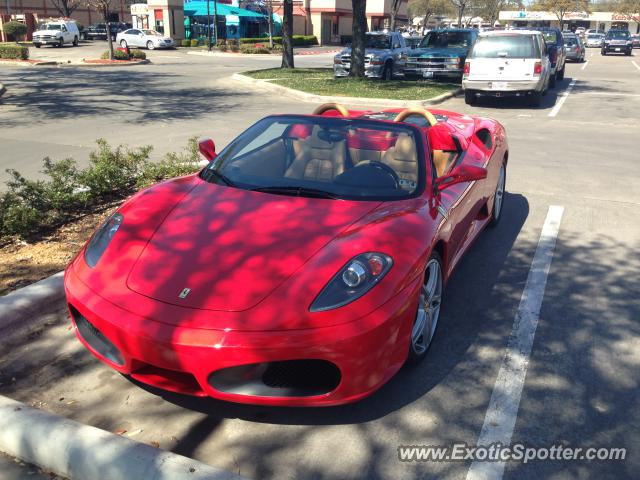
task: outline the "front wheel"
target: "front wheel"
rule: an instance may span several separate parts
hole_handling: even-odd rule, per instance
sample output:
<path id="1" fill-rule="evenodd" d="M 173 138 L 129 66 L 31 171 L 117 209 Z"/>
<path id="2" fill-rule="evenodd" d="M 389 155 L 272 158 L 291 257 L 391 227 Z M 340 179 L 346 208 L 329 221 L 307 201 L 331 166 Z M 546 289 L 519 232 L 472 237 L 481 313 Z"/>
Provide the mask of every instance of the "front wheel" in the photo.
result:
<path id="1" fill-rule="evenodd" d="M 39 43 L 34 43 L 34 45 L 36 48 L 40 48 L 41 46 L 41 44 Z"/>
<path id="2" fill-rule="evenodd" d="M 490 226 L 495 227 L 499 222 L 501 217 L 504 200 L 505 187 L 506 183 L 506 167 L 504 163 L 501 166 L 494 196 L 493 209 L 492 207 Z"/>
<path id="3" fill-rule="evenodd" d="M 125 41 L 124 39 L 120 41 L 120 44 L 122 48 L 127 48 L 127 44 L 126 39 Z"/>
<path id="4" fill-rule="evenodd" d="M 424 282 L 420 291 L 416 316 L 412 326 L 408 359 L 409 363 L 416 363 L 422 360 L 426 355 L 433 338 L 438 323 L 442 298 L 443 285 L 442 262 L 440 256 L 437 252 L 433 252 L 430 257 L 425 270 Z"/>
<path id="5" fill-rule="evenodd" d="M 64 41 L 61 37 L 58 42 L 58 46 L 59 48 L 63 48 L 64 46 Z"/>
<path id="6" fill-rule="evenodd" d="M 148 41 L 146 46 L 147 46 L 148 51 L 149 50 L 153 50 L 154 49 L 154 45 L 152 41 Z"/>
<path id="7" fill-rule="evenodd" d="M 389 81 L 392 80 L 393 76 L 393 65 L 391 62 L 387 62 L 384 67 L 381 78 L 385 81 Z"/>
<path id="8" fill-rule="evenodd" d="M 602 56 L 606 56 L 606 52 L 605 50 L 601 50 L 601 54 Z"/>

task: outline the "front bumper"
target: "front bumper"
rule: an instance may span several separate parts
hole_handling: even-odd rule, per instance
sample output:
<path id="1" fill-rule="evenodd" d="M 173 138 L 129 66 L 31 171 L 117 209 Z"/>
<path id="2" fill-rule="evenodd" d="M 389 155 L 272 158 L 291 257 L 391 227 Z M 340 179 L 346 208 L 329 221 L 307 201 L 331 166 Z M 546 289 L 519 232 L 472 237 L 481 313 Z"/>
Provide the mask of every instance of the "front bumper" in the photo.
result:
<path id="1" fill-rule="evenodd" d="M 603 45 L 602 47 L 602 51 L 606 53 L 631 53 L 632 49 L 632 45 L 617 45 L 613 44 L 613 45 L 609 44 L 611 45 Z"/>
<path id="2" fill-rule="evenodd" d="M 483 80 L 483 81 L 463 79 L 462 84 L 464 90 L 468 90 L 491 96 L 499 96 L 520 95 L 531 92 L 541 92 L 544 88 L 544 79 L 541 75 L 538 79 L 523 81 L 493 81 Z"/>
<path id="3" fill-rule="evenodd" d="M 371 394 L 385 383 L 400 369 L 407 357 L 410 335 L 421 278 L 416 278 L 401 293 L 370 314 L 348 323 L 330 327 L 287 331 L 233 331 L 196 329 L 170 325 L 154 321 L 150 313 L 146 318 L 128 311 L 101 297 L 78 278 L 71 265 L 65 273 L 65 291 L 77 337 L 93 355 L 116 370 L 138 381 L 158 388 L 183 394 L 212 397 L 232 402 L 281 406 L 326 406 L 354 402 Z M 339 372 L 337 384 L 332 390 L 322 394 L 292 395 L 290 389 L 272 390 L 263 395 L 264 388 L 256 390 L 249 384 L 226 390 L 219 386 L 230 378 L 220 371 L 244 374 L 243 366 L 259 364 L 283 365 L 290 361 L 310 361 L 333 364 Z M 103 342 L 112 344 L 115 349 L 105 354 L 99 353 L 94 342 L 82 335 L 95 335 Z M 163 304 L 141 297 L 141 302 L 148 302 L 146 310 L 159 316 Z M 255 378 L 246 381 L 257 383 Z M 221 315 L 225 312 L 211 312 Z"/>
<path id="4" fill-rule="evenodd" d="M 384 70 L 384 65 L 372 65 L 367 63 L 365 66 L 365 77 L 370 78 L 381 78 Z M 350 70 L 350 64 L 343 63 L 341 64 L 334 64 L 334 77 L 348 77 Z"/>
<path id="5" fill-rule="evenodd" d="M 61 39 L 60 38 L 50 37 L 34 37 L 32 41 L 34 44 L 49 45 L 58 45 Z"/>

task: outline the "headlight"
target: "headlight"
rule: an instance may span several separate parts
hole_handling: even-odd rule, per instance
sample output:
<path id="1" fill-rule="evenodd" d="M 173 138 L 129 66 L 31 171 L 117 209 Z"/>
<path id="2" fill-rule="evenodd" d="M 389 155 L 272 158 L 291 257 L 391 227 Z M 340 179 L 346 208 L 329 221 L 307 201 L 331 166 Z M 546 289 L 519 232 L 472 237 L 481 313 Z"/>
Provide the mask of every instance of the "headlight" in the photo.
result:
<path id="1" fill-rule="evenodd" d="M 319 312 L 334 309 L 348 304 L 364 295 L 380 281 L 388 272 L 393 264 L 392 257 L 381 253 L 370 252 L 358 255 L 341 268 L 338 272 L 327 284 L 309 307 L 311 312 Z"/>
<path id="2" fill-rule="evenodd" d="M 89 266 L 94 268 L 109 244 L 111 240 L 118 230 L 123 220 L 123 215 L 117 212 L 116 212 L 104 222 L 102 226 L 95 232 L 88 244 L 84 254 L 85 260 Z"/>

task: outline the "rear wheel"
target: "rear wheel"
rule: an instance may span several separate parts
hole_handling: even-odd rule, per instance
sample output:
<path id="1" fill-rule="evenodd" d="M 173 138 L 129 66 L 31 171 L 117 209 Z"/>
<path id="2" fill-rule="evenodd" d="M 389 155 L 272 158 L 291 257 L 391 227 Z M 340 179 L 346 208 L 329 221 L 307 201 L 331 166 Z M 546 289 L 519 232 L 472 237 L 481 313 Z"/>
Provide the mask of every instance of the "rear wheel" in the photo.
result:
<path id="1" fill-rule="evenodd" d="M 532 91 L 528 99 L 529 105 L 533 107 L 539 107 L 541 104 L 543 93 L 538 91 L 534 91 L 533 93 Z"/>
<path id="2" fill-rule="evenodd" d="M 565 70 L 565 65 L 563 65 L 563 69 L 558 72 L 557 73 L 557 80 L 562 81 L 564 80 Z"/>
<path id="3" fill-rule="evenodd" d="M 500 169 L 499 176 L 494 196 L 494 201 L 491 216 L 490 226 L 495 227 L 499 222 L 501 217 L 504 200 L 504 196 L 506 181 L 506 167 L 504 163 L 503 163 Z"/>
<path id="4" fill-rule="evenodd" d="M 72 44 L 73 44 L 74 48 L 76 46 L 78 46 L 79 42 L 78 38 L 79 37 L 75 36 Z"/>
<path id="5" fill-rule="evenodd" d="M 557 72 L 550 75 L 549 83 L 549 87 L 551 88 L 555 88 L 556 84 L 556 82 Z"/>
<path id="6" fill-rule="evenodd" d="M 468 105 L 474 105 L 476 102 L 476 96 L 474 92 L 469 90 L 465 90 L 465 103 Z"/>
<path id="7" fill-rule="evenodd" d="M 152 41 L 148 41 L 146 45 L 148 50 L 152 50 L 154 49 L 154 45 Z"/>
<path id="8" fill-rule="evenodd" d="M 41 46 L 41 44 L 39 43 L 34 43 L 34 45 L 36 48 L 40 48 Z"/>
<path id="9" fill-rule="evenodd" d="M 63 48 L 64 46 L 64 42 L 63 38 L 60 38 L 57 45 L 59 48 Z"/>
<path id="10" fill-rule="evenodd" d="M 442 297 L 443 284 L 442 273 L 442 264 L 440 256 L 437 252 L 432 252 L 425 271 L 424 282 L 421 288 L 416 316 L 412 328 L 410 339 L 410 345 L 408 359 L 409 363 L 416 363 L 424 359 L 431 343 L 436 329 L 439 317 Z"/>
<path id="11" fill-rule="evenodd" d="M 603 50 L 601 50 L 601 54 L 602 56 L 606 56 L 606 52 L 603 48 Z"/>

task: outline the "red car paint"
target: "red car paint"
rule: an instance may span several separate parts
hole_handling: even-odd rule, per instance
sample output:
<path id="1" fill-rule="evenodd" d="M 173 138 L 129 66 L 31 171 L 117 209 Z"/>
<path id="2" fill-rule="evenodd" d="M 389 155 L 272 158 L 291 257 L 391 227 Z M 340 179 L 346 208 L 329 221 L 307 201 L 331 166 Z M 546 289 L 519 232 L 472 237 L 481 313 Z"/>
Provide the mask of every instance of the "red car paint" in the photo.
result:
<path id="1" fill-rule="evenodd" d="M 65 272 L 65 290 L 75 326 L 77 314 L 83 316 L 122 353 L 123 364 L 116 364 L 94 349 L 76 329 L 77 337 L 98 358 L 120 372 L 161 389 L 243 403 L 271 405 L 325 406 L 353 402 L 373 393 L 399 370 L 407 358 L 410 334 L 426 264 L 434 248 L 442 254 L 444 282 L 489 220 L 499 169 L 508 156 L 505 130 L 497 121 L 437 110 L 430 111 L 447 118 L 434 127 L 420 128 L 425 151 L 418 154 L 426 163 L 426 187 L 419 197 L 392 201 L 352 201 L 274 195 L 207 183 L 196 175 L 170 180 L 138 193 L 119 209 L 125 219 L 95 268 L 89 268 L 81 251 Z M 208 381 L 210 374 L 226 367 L 299 359 L 317 359 L 332 362 L 340 371 L 339 385 L 326 394 L 305 396 L 265 396 L 231 393 L 215 389 Z M 308 308 L 331 278 L 355 255 L 372 251 L 385 253 L 393 258 L 393 268 L 370 292 L 341 308 L 311 313 Z M 455 149 L 454 134 L 465 152 L 461 162 L 472 171 L 486 169 L 487 179 L 459 183 L 440 189 L 434 188 L 434 171 L 429 148 L 448 150 Z M 489 148 L 475 133 L 487 128 L 492 144 Z M 389 146 L 388 138 L 368 138 L 369 145 Z M 190 288 L 189 296 L 179 300 L 177 293 Z M 302 128 L 289 135 L 308 136 Z M 349 112 L 353 118 L 372 112 Z"/>

